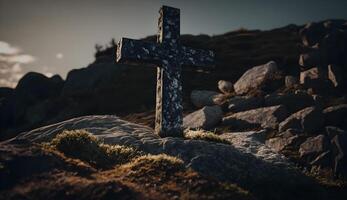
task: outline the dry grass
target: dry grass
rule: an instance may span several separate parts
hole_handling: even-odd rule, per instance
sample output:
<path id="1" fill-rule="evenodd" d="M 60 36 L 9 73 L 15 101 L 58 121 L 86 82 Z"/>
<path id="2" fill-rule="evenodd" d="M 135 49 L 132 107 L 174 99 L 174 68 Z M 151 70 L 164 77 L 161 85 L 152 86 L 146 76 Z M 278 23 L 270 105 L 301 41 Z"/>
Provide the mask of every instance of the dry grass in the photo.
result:
<path id="1" fill-rule="evenodd" d="M 110 145 L 104 144 L 98 141 L 96 137 L 84 130 L 74 130 L 72 131 L 64 131 L 53 139 L 50 144 L 52 146 L 69 157 L 76 158 L 89 163 L 94 166 L 104 168 L 110 167 L 114 165 L 125 163 L 136 157 L 142 154 L 138 151 L 130 147 L 118 145 Z"/>
<path id="2" fill-rule="evenodd" d="M 199 140 L 203 140 L 211 142 L 227 144 L 230 144 L 230 142 L 224 139 L 212 132 L 207 131 L 203 130 L 185 130 L 185 134 L 184 132 L 185 138 L 190 139 Z"/>

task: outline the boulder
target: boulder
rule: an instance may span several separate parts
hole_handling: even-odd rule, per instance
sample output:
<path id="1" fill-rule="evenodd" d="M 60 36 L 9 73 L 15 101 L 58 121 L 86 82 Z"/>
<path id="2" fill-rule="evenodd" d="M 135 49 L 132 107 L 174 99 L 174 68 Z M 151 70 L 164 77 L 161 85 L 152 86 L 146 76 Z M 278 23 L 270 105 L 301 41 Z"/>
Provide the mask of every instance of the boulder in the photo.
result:
<path id="1" fill-rule="evenodd" d="M 263 106 L 264 102 L 264 98 L 262 97 L 241 96 L 240 96 L 235 96 L 228 100 L 228 109 L 232 112 L 237 112 L 254 109 Z"/>
<path id="2" fill-rule="evenodd" d="M 343 83 L 343 77 L 342 75 L 343 73 L 340 67 L 336 65 L 332 64 L 331 64 L 329 65 L 328 66 L 328 76 L 329 80 L 333 83 L 334 87 L 338 87 L 342 85 Z"/>
<path id="3" fill-rule="evenodd" d="M 228 81 L 223 80 L 219 80 L 221 81 L 218 81 L 218 88 L 221 92 L 225 94 L 229 94 L 233 92 L 234 92 L 234 87 L 232 83 Z"/>
<path id="4" fill-rule="evenodd" d="M 266 141 L 266 145 L 268 146 L 277 152 L 280 152 L 286 149 L 294 149 L 292 150 L 298 149 L 300 145 L 304 140 L 303 141 L 304 137 L 300 135 L 302 134 L 302 132 L 298 130 L 293 129 L 289 129 L 284 132 L 281 133 L 277 136 Z"/>
<path id="5" fill-rule="evenodd" d="M 339 126 L 343 124 L 345 118 L 346 120 L 347 116 L 347 104 L 341 104 L 339 105 L 327 107 L 325 110 L 324 108 L 323 112 L 325 120 L 325 125 L 330 126 Z"/>
<path id="6" fill-rule="evenodd" d="M 214 91 L 200 90 L 193 90 L 191 93 L 191 101 L 195 107 L 196 106 L 197 108 L 201 108 L 205 106 L 209 106 L 218 105 L 222 104 L 224 95 L 220 93 Z"/>
<path id="7" fill-rule="evenodd" d="M 315 45 L 318 42 L 323 38 L 327 31 L 327 30 L 323 23 L 316 23 L 312 22 L 305 25 L 304 28 L 301 29 L 299 33 L 300 33 L 301 38 L 304 45 L 309 46 Z"/>
<path id="8" fill-rule="evenodd" d="M 279 122 L 280 122 L 288 116 L 288 112 L 285 106 L 280 105 L 276 106 L 275 106 L 259 108 L 241 112 L 235 113 L 229 116 L 223 118 L 222 123 L 223 125 L 230 126 L 232 129 L 236 128 L 237 129 L 248 129 L 257 127 L 268 128 L 276 129 L 278 126 Z"/>
<path id="9" fill-rule="evenodd" d="M 293 88 L 297 86 L 298 84 L 299 86 L 299 81 L 297 77 L 291 76 L 287 75 L 289 76 L 285 76 L 285 84 L 286 88 Z"/>
<path id="10" fill-rule="evenodd" d="M 321 68 L 315 67 L 308 70 L 304 71 L 300 73 L 300 84 L 302 84 L 308 87 L 312 84 L 312 82 L 319 80 L 321 80 L 327 77 L 325 73 Z"/>
<path id="11" fill-rule="evenodd" d="M 317 109 L 314 107 L 308 107 L 306 108 L 301 110 L 293 114 L 287 118 L 282 122 L 279 125 L 279 131 L 281 132 L 286 130 L 290 128 L 303 130 L 304 132 L 313 133 L 318 130 L 324 126 L 324 117 L 321 111 L 322 110 Z"/>
<path id="12" fill-rule="evenodd" d="M 221 107 L 217 105 L 213 106 L 206 106 L 199 110 L 189 114 L 183 118 L 183 126 L 184 128 L 193 129 L 197 129 L 201 128 L 204 129 L 208 129 L 212 128 L 222 120 L 223 114 Z"/>
<path id="13" fill-rule="evenodd" d="M 311 95 L 308 94 L 303 92 L 297 92 L 299 93 L 279 94 L 277 93 L 265 96 L 265 104 L 266 106 L 283 105 L 287 108 L 290 113 L 293 113 L 298 111 L 306 107 L 311 106 L 315 103 Z"/>
<path id="14" fill-rule="evenodd" d="M 343 133 L 337 134 L 331 141 L 333 147 L 334 155 L 334 171 L 336 175 L 342 175 L 346 176 L 347 174 L 347 133 L 345 132 Z"/>
<path id="15" fill-rule="evenodd" d="M 307 138 L 307 140 L 300 145 L 299 154 L 300 152 L 300 157 L 309 160 L 307 161 L 311 161 L 317 156 L 323 152 L 327 150 L 328 146 L 328 142 L 326 136 L 325 136 L 321 134 L 321 135 L 316 136 Z"/>
<path id="16" fill-rule="evenodd" d="M 299 60 L 299 64 L 302 68 L 306 69 L 313 68 L 317 66 L 325 66 L 323 65 L 327 64 L 327 59 L 325 55 L 321 50 L 316 47 L 312 47 L 314 48 L 310 48 L 310 51 L 306 53 L 300 55 Z"/>
<path id="17" fill-rule="evenodd" d="M 256 66 L 246 71 L 239 79 L 234 85 L 235 92 L 238 94 L 244 94 L 253 90 L 259 90 L 265 83 L 267 81 L 273 78 L 278 71 L 277 66 L 277 64 L 273 61 L 271 61 L 263 65 L 257 66 Z"/>

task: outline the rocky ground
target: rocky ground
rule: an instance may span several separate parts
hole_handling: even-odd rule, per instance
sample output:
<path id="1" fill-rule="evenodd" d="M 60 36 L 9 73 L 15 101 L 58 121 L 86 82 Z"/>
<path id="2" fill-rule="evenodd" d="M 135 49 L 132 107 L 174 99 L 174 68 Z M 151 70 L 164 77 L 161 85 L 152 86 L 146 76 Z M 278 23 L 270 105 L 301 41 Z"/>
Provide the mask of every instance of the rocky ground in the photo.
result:
<path id="1" fill-rule="evenodd" d="M 347 22 L 342 20 L 331 20 L 299 26 L 293 25 L 265 32 L 241 30 L 218 36 L 183 36 L 183 43 L 194 47 L 211 48 L 217 52 L 217 68 L 211 71 L 193 70 L 187 66 L 185 73 L 184 122 L 185 138 L 161 138 L 153 134 L 154 112 L 150 105 L 154 105 L 155 73 L 152 68 L 131 67 L 111 64 L 112 48 L 96 52 L 96 61 L 87 68 L 71 71 L 65 82 L 58 77 L 47 78 L 37 74 L 29 74 L 23 78 L 15 90 L 3 89 L 0 93 L 3 97 L 0 107 L 2 139 L 17 136 L 0 144 L 0 197 L 16 199 L 26 197 L 36 199 L 46 198 L 48 194 L 52 198 L 87 198 L 106 199 L 113 197 L 128 199 L 339 199 L 347 199 L 347 95 Z M 69 142 L 63 149 L 58 146 L 65 136 Z M 87 148 L 84 144 L 92 144 L 94 148 Z M 137 84 L 140 80 L 151 84 Z M 82 155 L 75 152 L 92 152 Z M 44 124 L 52 124 L 32 130 Z M 64 130 L 72 131 L 69 136 Z M 22 129 L 27 131 L 17 135 Z M 153 40 L 152 36 L 145 40 Z M 4 113 L 14 113 L 8 116 Z"/>

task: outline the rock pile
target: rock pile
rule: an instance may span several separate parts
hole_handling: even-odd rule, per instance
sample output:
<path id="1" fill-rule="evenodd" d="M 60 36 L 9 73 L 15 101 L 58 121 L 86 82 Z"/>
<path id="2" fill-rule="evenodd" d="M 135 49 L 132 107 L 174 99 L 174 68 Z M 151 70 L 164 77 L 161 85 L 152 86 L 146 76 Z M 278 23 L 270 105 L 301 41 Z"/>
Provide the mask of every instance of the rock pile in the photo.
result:
<path id="1" fill-rule="evenodd" d="M 310 23 L 300 30 L 303 46 L 303 52 L 300 56 L 299 63 L 305 71 L 301 72 L 300 77 L 300 83 L 304 85 L 308 88 L 312 88 L 317 92 L 332 92 L 328 90 L 332 88 L 337 88 L 345 90 L 346 86 L 347 58 L 346 56 L 347 52 L 347 25 L 345 20 L 331 20 L 318 23 Z"/>
<path id="2" fill-rule="evenodd" d="M 209 129 L 228 137 L 235 137 L 245 131 L 252 131 L 263 130 L 263 143 L 278 153 L 282 153 L 297 162 L 305 168 L 321 171 L 328 171 L 333 176 L 347 177 L 347 133 L 347 100 L 339 94 L 317 95 L 311 89 L 307 88 L 307 77 L 318 79 L 316 67 L 301 73 L 299 82 L 297 77 L 283 74 L 275 62 L 271 61 L 263 65 L 256 66 L 245 72 L 229 91 L 235 92 L 224 92 L 227 84 L 230 89 L 231 82 L 221 81 L 217 85 L 221 93 L 213 91 L 192 91 L 192 101 L 195 106 L 201 109 L 184 117 L 184 127 L 190 129 Z M 225 101 L 203 101 L 199 104 L 194 103 L 196 98 L 206 98 L 195 94 L 210 94 L 209 99 L 217 96 Z M 267 84 L 272 84 L 272 80 L 283 80 L 282 84 L 268 93 Z M 212 108 L 219 111 L 217 116 L 205 111 Z"/>

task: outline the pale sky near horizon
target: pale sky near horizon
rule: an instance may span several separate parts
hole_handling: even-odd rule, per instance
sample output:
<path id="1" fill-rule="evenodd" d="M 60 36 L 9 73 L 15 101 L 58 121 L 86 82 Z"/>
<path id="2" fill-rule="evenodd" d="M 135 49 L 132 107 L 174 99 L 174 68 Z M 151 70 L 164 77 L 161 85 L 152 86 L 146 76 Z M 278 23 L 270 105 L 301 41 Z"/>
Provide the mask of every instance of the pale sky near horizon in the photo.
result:
<path id="1" fill-rule="evenodd" d="M 20 77 L 28 71 L 36 71 L 49 75 L 58 73 L 64 78 L 70 69 L 85 67 L 94 60 L 95 44 L 108 44 L 112 37 L 117 40 L 121 37 L 142 38 L 148 35 L 156 34 L 157 30 L 158 10 L 163 5 L 173 6 L 181 9 L 181 34 L 198 34 L 202 33 L 211 35 L 220 34 L 243 27 L 249 29 L 259 29 L 266 30 L 281 27 L 292 23 L 297 24 L 303 24 L 308 22 L 334 18 L 347 19 L 347 0 L 292 0 L 288 1 L 280 0 L 136 0 L 12 0 L 0 0 L 0 86 L 14 86 Z"/>

